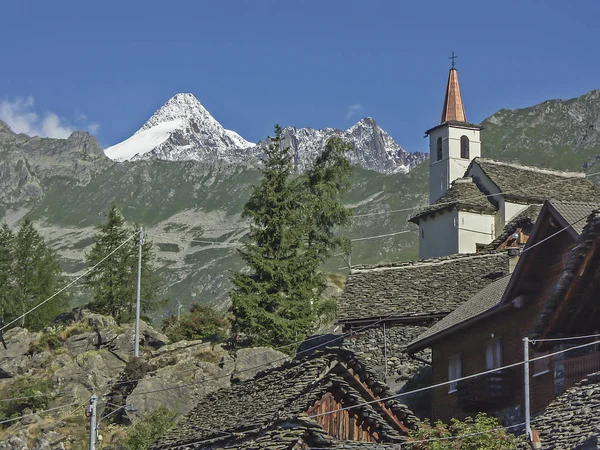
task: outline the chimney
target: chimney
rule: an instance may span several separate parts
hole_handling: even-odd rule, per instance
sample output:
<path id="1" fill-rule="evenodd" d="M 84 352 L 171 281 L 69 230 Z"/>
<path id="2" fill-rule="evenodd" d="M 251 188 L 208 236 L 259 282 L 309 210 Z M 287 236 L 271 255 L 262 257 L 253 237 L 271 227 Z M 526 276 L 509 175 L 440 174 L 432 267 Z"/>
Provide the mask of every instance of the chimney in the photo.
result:
<path id="1" fill-rule="evenodd" d="M 518 262 L 520 257 L 521 249 L 518 247 L 512 247 L 507 249 L 507 251 L 509 258 L 509 273 L 513 273 L 516 266 Z"/>

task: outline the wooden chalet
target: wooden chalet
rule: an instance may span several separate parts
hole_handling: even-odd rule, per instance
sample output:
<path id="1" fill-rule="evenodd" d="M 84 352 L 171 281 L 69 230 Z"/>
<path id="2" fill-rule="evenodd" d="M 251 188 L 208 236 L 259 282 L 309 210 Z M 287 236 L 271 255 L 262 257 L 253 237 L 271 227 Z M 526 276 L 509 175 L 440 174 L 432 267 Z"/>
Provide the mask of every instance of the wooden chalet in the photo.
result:
<path id="1" fill-rule="evenodd" d="M 168 433 L 152 445 L 150 449 L 209 449 L 226 448 L 282 450 L 320 448 L 377 449 L 404 442 L 408 431 L 416 427 L 418 420 L 406 406 L 395 400 L 379 400 L 392 395 L 385 383 L 381 382 L 376 374 L 350 351 L 339 348 L 313 354 L 257 374 L 254 378 L 217 391 L 204 399 Z"/>
<path id="2" fill-rule="evenodd" d="M 491 283 L 429 329 L 408 345 L 407 352 L 412 353 L 431 348 L 433 384 L 439 383 L 523 361 L 523 337 L 571 336 L 593 332 L 598 322 L 598 306 L 593 302 L 600 292 L 600 278 L 590 281 L 595 276 L 590 265 L 599 263 L 600 251 L 595 227 L 600 228 L 594 219 L 583 229 L 588 216 L 600 205 L 577 202 L 558 202 L 550 200 L 544 203 L 514 272 Z M 519 367 L 499 370 L 488 375 L 453 383 L 433 390 L 433 418 L 447 420 L 454 417 L 461 418 L 481 411 L 496 415 L 508 423 L 520 422 L 523 414 L 523 368 Z M 594 370 L 600 370 L 598 354 L 587 349 L 582 355 L 568 353 L 565 358 L 543 359 L 531 364 L 531 405 L 534 412 L 542 411 L 556 396 Z M 550 346 L 541 344 L 531 349 L 531 358 L 550 350 Z M 562 346 L 575 344 L 567 340 Z M 515 242 L 514 251 L 519 251 Z"/>

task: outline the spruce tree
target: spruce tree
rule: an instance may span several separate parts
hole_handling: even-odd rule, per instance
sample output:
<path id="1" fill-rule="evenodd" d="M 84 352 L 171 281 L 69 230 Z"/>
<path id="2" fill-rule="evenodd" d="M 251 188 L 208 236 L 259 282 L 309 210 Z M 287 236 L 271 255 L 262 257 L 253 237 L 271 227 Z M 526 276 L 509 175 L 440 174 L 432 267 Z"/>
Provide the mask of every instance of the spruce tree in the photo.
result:
<path id="1" fill-rule="evenodd" d="M 25 313 L 38 305 L 61 289 L 64 285 L 59 264 L 54 253 L 47 245 L 30 220 L 26 219 L 22 222 L 14 239 L 14 245 L 12 249 L 13 265 L 12 275 L 13 281 L 12 295 L 7 303 L 7 308 L 10 312 L 8 318 L 9 320 Z M 21 319 L 21 326 L 34 330 L 40 330 L 51 323 L 55 317 L 69 308 L 70 299 L 67 293 L 63 292 Z"/>
<path id="2" fill-rule="evenodd" d="M 348 184 L 349 165 L 343 156 L 345 145 L 339 141 L 333 141 L 305 176 L 297 176 L 294 172 L 293 160 L 289 147 L 282 146 L 281 127 L 275 126 L 275 134 L 266 150 L 261 183 L 253 188 L 253 192 L 243 211 L 243 217 L 251 220 L 249 241 L 240 252 L 249 270 L 232 274 L 233 289 L 231 294 L 234 329 L 242 333 L 248 344 L 257 345 L 284 345 L 302 339 L 311 332 L 320 311 L 320 293 L 325 282 L 319 271 L 320 265 L 339 241 L 333 234 L 334 228 L 347 220 L 349 214 L 341 204 L 340 196 Z M 336 159 L 341 154 L 343 159 Z"/>
<path id="3" fill-rule="evenodd" d="M 0 315 L 7 323 L 7 318 L 15 316 L 16 306 L 14 300 L 14 284 L 13 261 L 14 250 L 13 250 L 15 238 L 14 234 L 7 224 L 3 224 L 0 228 Z"/>
<path id="4" fill-rule="evenodd" d="M 86 284 L 92 292 L 93 299 L 88 306 L 91 310 L 99 313 L 113 316 L 118 322 L 128 322 L 135 316 L 135 307 L 137 284 L 138 246 L 138 237 L 131 238 L 137 231 L 137 227 L 129 227 L 125 225 L 125 219 L 114 203 L 108 211 L 106 223 L 102 224 L 95 236 L 95 242 L 87 257 L 87 262 L 91 266 L 101 263 L 87 275 Z M 146 238 L 142 247 L 142 266 L 141 297 L 142 313 L 150 312 L 158 307 L 158 285 L 152 263 L 154 256 L 151 242 Z M 129 239 L 126 245 L 120 245 Z"/>

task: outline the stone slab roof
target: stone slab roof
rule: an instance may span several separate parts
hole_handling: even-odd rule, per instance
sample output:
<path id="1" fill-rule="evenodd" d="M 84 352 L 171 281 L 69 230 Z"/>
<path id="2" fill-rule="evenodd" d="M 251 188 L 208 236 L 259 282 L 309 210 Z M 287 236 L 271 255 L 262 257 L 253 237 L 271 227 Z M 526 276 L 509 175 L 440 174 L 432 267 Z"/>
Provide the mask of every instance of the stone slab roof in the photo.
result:
<path id="1" fill-rule="evenodd" d="M 491 203 L 487 196 L 482 193 L 470 177 L 456 179 L 450 187 L 440 198 L 430 205 L 420 210 L 415 214 L 409 218 L 409 221 L 418 223 L 419 219 L 445 209 L 458 207 L 465 210 L 471 210 L 487 214 L 493 214 L 497 211 L 495 205 Z"/>
<path id="2" fill-rule="evenodd" d="M 477 164 L 495 185 L 503 192 L 505 197 L 524 200 L 529 202 L 533 201 L 540 202 L 552 198 L 558 200 L 591 202 L 600 200 L 600 190 L 586 178 L 583 172 L 564 172 L 510 163 L 502 162 L 484 158 L 475 158 L 470 165 Z"/>
<path id="3" fill-rule="evenodd" d="M 597 444 L 600 436 L 600 372 L 590 375 L 575 386 L 567 390 L 553 401 L 544 412 L 533 420 L 532 427 L 538 431 L 543 449 L 547 450 L 554 449 L 586 449 L 599 448 L 595 445 L 586 446 L 586 444 Z"/>
<path id="4" fill-rule="evenodd" d="M 348 278 L 338 306 L 338 321 L 343 323 L 352 321 L 373 320 L 381 318 L 414 318 L 435 315 L 446 315 L 491 282 L 509 273 L 509 258 L 506 252 L 488 252 L 490 253 L 463 254 L 385 265 L 356 267 Z"/>
<path id="5" fill-rule="evenodd" d="M 404 440 L 402 433 L 382 416 L 382 410 L 378 404 L 362 404 L 368 401 L 356 388 L 354 375 L 380 399 L 391 395 L 389 387 L 379 379 L 375 372 L 349 350 L 338 348 L 316 353 L 257 374 L 254 378 L 217 391 L 204 399 L 170 431 L 149 448 L 155 449 L 246 448 L 293 448 L 280 446 L 281 440 L 288 444 L 300 440 L 321 442 L 331 440 L 314 419 L 306 415 L 306 411 L 328 392 L 335 392 L 343 397 L 342 403 L 346 406 L 356 405 L 351 411 L 363 420 L 372 420 L 383 442 L 400 442 Z M 406 428 L 413 429 L 419 421 L 406 406 L 395 400 L 389 400 L 384 404 Z M 261 446 L 255 445 L 260 440 Z"/>
<path id="6" fill-rule="evenodd" d="M 412 352 L 420 350 L 428 346 L 430 342 L 441 337 L 442 333 L 446 332 L 457 326 L 477 317 L 491 310 L 499 305 L 511 277 L 510 275 L 501 278 L 489 284 L 476 294 L 445 317 L 428 329 L 407 346 L 408 351 Z"/>

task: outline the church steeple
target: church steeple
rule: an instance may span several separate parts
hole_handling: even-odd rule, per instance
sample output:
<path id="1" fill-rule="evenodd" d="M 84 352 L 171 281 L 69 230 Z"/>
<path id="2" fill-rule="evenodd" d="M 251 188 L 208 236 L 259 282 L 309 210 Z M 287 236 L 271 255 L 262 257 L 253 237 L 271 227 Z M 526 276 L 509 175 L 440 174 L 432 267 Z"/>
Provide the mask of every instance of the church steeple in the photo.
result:
<path id="1" fill-rule="evenodd" d="M 463 122 L 467 122 L 464 106 L 460 89 L 457 70 L 454 66 L 454 59 L 449 72 L 443 109 L 440 123 L 444 123 L 450 121 Z"/>
<path id="2" fill-rule="evenodd" d="M 472 159 L 481 156 L 480 125 L 468 123 L 466 116 L 458 79 L 458 73 L 454 65 L 455 56 L 453 51 L 451 58 L 453 63 L 449 72 L 441 120 L 440 124 L 426 131 L 430 141 L 430 203 L 436 202 L 449 188 L 454 180 L 462 178 Z"/>

